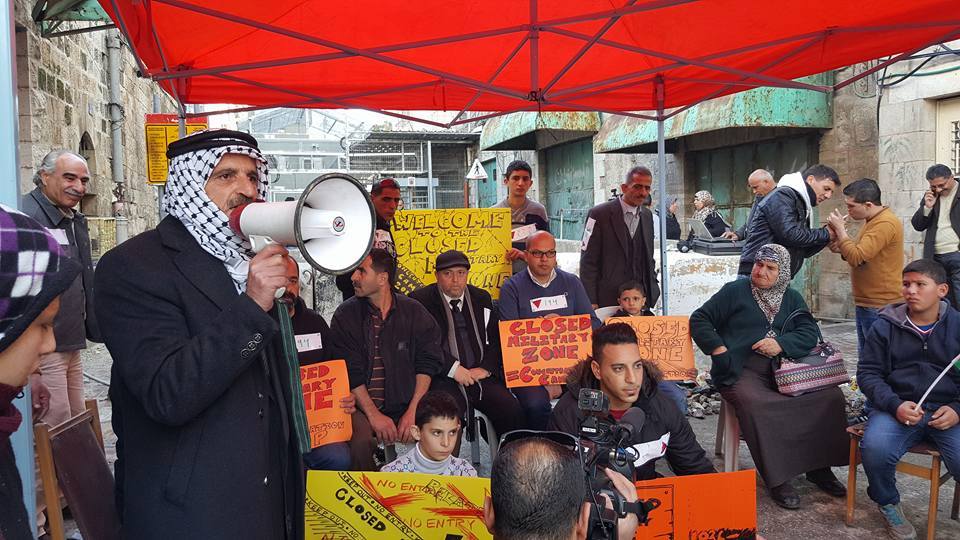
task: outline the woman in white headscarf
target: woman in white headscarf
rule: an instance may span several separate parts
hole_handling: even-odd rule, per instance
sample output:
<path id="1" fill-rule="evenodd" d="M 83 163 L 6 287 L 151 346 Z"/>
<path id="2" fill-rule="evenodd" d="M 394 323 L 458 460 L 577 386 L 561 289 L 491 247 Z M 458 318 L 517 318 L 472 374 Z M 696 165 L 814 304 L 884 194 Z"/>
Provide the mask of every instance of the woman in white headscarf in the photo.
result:
<path id="1" fill-rule="evenodd" d="M 797 358 L 806 356 L 817 343 L 817 328 L 812 316 L 801 314 L 789 317 L 798 310 L 808 311 L 801 294 L 790 288 L 790 256 L 785 247 L 775 244 L 767 244 L 759 248 L 750 278 L 729 282 L 690 317 L 690 334 L 701 350 L 712 357 L 711 378 L 737 416 L 742 433 L 758 470 L 776 503 L 785 508 L 797 510 L 801 505 L 799 496 L 791 484 L 793 478 L 804 472 L 807 479 L 832 496 L 845 497 L 845 489 L 829 468 L 848 464 L 848 439 L 846 433 L 845 402 L 841 391 L 835 387 L 794 397 L 778 393 L 773 374 L 780 358 Z"/>
<path id="2" fill-rule="evenodd" d="M 711 193 L 705 190 L 702 190 L 695 193 L 693 201 L 694 208 L 694 212 L 690 219 L 701 221 L 714 238 L 719 237 L 730 228 L 729 226 L 720 215 L 717 210 L 715 200 Z M 691 229 L 688 239 L 689 241 L 694 235 L 693 230 Z"/>

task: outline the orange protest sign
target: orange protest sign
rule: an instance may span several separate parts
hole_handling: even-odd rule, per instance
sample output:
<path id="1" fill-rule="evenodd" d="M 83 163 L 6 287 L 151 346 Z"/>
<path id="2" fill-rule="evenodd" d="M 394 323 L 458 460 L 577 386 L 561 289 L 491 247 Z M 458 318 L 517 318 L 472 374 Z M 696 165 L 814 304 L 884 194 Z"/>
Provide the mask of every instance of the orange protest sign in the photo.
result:
<path id="1" fill-rule="evenodd" d="M 568 371 L 574 366 L 590 354 L 592 339 L 591 318 L 587 315 L 501 321 L 499 325 L 505 378 L 507 387 L 541 386 L 555 384 L 565 384 Z"/>
<path id="2" fill-rule="evenodd" d="M 736 472 L 659 478 L 635 483 L 640 500 L 658 499 L 660 505 L 649 513 L 647 525 L 638 526 L 636 539 L 677 538 L 696 540 L 713 540 L 743 538 L 755 538 L 757 525 L 756 504 L 756 473 L 752 469 Z M 718 500 L 717 494 L 722 494 L 722 501 Z"/>
<path id="3" fill-rule="evenodd" d="M 694 352 L 689 330 L 689 318 L 685 316 L 653 316 L 649 317 L 637 316 L 635 317 L 614 317 L 607 320 L 605 324 L 626 323 L 633 327 L 637 335 L 642 358 L 654 361 L 662 372 L 666 380 L 692 380 L 696 378 L 697 372 L 694 362 Z"/>
<path id="4" fill-rule="evenodd" d="M 352 435 L 351 416 L 340 407 L 340 399 L 349 396 L 350 390 L 345 360 L 333 360 L 301 367 L 300 374 L 304 404 L 306 412 L 311 441 L 311 449 L 331 443 L 349 441 Z"/>

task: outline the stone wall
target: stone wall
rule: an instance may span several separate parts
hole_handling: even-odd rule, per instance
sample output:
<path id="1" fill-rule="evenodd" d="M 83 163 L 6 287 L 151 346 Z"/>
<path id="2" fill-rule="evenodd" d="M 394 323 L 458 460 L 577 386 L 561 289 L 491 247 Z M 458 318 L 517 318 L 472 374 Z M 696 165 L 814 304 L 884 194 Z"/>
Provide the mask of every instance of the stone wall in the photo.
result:
<path id="1" fill-rule="evenodd" d="M 33 175 L 43 156 L 52 149 L 65 148 L 87 155 L 92 175 L 89 197 L 81 203 L 83 212 L 92 217 L 112 217 L 113 180 L 111 174 L 112 153 L 106 40 L 113 30 L 51 38 L 42 37 L 30 15 L 33 1 L 17 0 L 15 4 L 18 83 L 20 186 L 21 193 L 33 189 Z M 151 81 L 137 77 L 137 64 L 126 45 L 121 52 L 121 84 L 123 115 L 124 174 L 130 237 L 157 224 L 157 188 L 146 184 L 144 114 L 153 112 L 154 94 L 158 94 L 162 112 L 175 112 L 172 100 Z"/>

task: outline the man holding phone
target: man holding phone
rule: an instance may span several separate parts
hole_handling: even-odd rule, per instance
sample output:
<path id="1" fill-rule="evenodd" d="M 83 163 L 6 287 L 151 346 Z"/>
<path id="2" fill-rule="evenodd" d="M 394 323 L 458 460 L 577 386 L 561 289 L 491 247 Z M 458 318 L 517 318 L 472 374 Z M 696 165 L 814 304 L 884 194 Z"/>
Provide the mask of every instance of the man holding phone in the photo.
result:
<path id="1" fill-rule="evenodd" d="M 941 164 L 936 164 L 927 169 L 926 176 L 930 189 L 926 191 L 919 208 L 913 216 L 911 222 L 916 231 L 925 231 L 923 253 L 923 257 L 940 263 L 946 269 L 950 289 L 947 298 L 955 309 L 960 309 L 960 204 L 958 204 L 958 183 L 949 167 Z"/>

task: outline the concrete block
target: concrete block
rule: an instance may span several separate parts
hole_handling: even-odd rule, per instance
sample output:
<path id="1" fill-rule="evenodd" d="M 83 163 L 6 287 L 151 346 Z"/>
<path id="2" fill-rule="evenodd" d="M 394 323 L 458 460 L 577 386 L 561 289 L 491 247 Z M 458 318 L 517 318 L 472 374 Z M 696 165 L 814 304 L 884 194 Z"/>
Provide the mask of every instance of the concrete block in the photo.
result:
<path id="1" fill-rule="evenodd" d="M 922 132 L 914 131 L 909 132 L 902 132 L 885 136 L 881 136 L 879 140 L 879 163 L 885 163 L 906 162 L 921 159 L 933 159 L 932 157 L 924 158 L 923 147 L 925 140 Z"/>
<path id="2" fill-rule="evenodd" d="M 891 103 L 884 101 L 881 105 L 880 109 L 878 135 L 882 138 L 891 135 L 899 133 L 903 131 L 904 116 L 906 105 L 900 102 L 896 103 Z"/>

